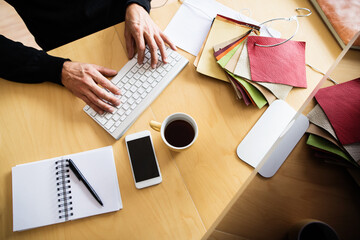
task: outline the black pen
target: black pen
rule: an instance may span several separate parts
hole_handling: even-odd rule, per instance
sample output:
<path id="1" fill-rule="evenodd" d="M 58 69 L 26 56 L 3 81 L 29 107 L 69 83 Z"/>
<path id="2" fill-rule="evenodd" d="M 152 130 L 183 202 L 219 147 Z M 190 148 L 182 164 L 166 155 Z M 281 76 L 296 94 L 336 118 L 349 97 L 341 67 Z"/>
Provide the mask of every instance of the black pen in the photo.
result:
<path id="1" fill-rule="evenodd" d="M 103 204 L 100 198 L 95 191 L 88 182 L 80 171 L 75 164 L 71 159 L 67 159 L 69 166 L 72 171 L 76 176 L 79 180 L 80 181 L 82 181 L 86 187 L 97 201 L 103 206 Z"/>

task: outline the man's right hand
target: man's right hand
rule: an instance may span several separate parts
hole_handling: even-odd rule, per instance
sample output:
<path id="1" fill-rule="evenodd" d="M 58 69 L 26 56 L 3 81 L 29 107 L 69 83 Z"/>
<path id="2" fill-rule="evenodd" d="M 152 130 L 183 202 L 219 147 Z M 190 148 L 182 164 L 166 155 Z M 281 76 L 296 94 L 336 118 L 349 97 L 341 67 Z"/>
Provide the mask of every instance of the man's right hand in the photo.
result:
<path id="1" fill-rule="evenodd" d="M 64 61 L 61 77 L 62 84 L 72 92 L 73 94 L 81 99 L 98 113 L 103 115 L 104 111 L 108 112 L 112 112 L 115 110 L 114 106 L 118 106 L 120 104 L 120 100 L 104 89 L 107 89 L 111 92 L 116 95 L 120 95 L 120 90 L 105 77 L 114 77 L 118 73 L 114 70 L 92 64 L 80 63 L 78 62 Z M 102 86 L 103 88 L 99 87 Z"/>

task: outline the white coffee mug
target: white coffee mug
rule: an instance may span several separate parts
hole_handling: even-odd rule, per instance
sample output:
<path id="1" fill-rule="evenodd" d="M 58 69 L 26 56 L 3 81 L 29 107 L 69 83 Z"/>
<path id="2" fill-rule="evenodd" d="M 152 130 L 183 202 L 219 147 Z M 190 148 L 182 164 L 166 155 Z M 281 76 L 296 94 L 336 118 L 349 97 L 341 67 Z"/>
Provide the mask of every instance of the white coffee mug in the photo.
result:
<path id="1" fill-rule="evenodd" d="M 162 139 L 167 146 L 172 150 L 178 152 L 187 149 L 192 146 L 196 139 L 198 135 L 198 127 L 195 121 L 192 117 L 187 114 L 183 113 L 175 113 L 170 115 L 161 123 L 151 120 L 149 124 L 155 130 L 160 132 Z"/>

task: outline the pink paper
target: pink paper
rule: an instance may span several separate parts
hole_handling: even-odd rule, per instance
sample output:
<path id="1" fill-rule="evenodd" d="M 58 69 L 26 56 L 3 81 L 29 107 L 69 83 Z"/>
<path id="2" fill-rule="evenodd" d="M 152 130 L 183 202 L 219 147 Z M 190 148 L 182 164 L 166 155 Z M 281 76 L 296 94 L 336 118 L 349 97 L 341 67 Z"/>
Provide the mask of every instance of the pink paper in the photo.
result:
<path id="1" fill-rule="evenodd" d="M 263 45 L 272 45 L 284 41 L 284 39 L 274 38 L 269 37 L 249 36 L 248 39 L 248 52 L 250 64 L 250 69 L 252 80 L 258 82 L 266 82 L 282 84 L 298 87 L 307 88 L 305 65 L 305 42 L 293 41 L 289 41 L 283 44 L 273 47 L 264 47 L 256 46 L 255 43 Z"/>
<path id="2" fill-rule="evenodd" d="M 359 78 L 340 84 L 325 88 L 319 90 L 315 96 L 316 100 L 324 111 L 330 122 L 338 138 L 342 145 L 345 145 L 360 142 L 360 78 Z"/>

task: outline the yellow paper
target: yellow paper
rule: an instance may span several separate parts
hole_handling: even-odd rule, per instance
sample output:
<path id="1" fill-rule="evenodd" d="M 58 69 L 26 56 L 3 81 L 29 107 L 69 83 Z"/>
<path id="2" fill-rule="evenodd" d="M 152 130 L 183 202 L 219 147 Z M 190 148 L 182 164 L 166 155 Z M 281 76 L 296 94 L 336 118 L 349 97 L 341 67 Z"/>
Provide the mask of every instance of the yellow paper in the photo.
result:
<path id="1" fill-rule="evenodd" d="M 214 52 L 213 47 L 216 45 L 228 40 L 239 36 L 249 31 L 249 28 L 244 27 L 244 26 L 227 21 L 223 21 L 215 18 L 214 22 L 210 30 L 208 38 L 205 44 L 203 52 L 201 56 L 197 67 L 197 71 L 205 75 L 219 79 L 225 81 L 229 81 L 226 76 L 223 69 L 218 65 L 214 56 Z"/>

